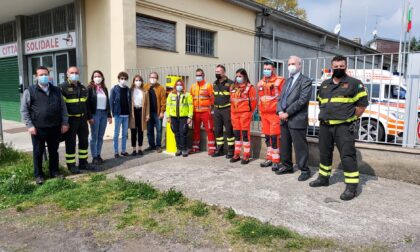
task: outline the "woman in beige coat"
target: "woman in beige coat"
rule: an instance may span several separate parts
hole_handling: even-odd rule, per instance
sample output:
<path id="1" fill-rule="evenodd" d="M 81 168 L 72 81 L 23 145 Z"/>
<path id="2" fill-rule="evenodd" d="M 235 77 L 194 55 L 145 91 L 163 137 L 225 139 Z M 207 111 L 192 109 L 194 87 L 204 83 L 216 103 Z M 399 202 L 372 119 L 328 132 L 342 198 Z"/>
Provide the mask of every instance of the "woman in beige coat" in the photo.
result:
<path id="1" fill-rule="evenodd" d="M 129 127 L 131 130 L 131 141 L 133 149 L 132 155 L 143 155 L 142 147 L 143 141 L 143 131 L 147 129 L 147 121 L 149 120 L 150 112 L 149 96 L 148 91 L 144 88 L 143 79 L 140 75 L 135 75 L 130 89 L 131 93 L 132 101 L 129 122 Z"/>

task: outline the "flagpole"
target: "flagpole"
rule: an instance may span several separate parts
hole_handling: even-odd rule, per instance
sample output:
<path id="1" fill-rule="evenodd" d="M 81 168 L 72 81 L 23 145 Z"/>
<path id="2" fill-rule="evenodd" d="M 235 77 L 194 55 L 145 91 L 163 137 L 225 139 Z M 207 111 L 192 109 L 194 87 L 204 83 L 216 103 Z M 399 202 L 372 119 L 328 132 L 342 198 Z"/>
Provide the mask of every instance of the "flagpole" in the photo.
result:
<path id="1" fill-rule="evenodd" d="M 338 33 L 337 43 L 337 47 L 339 50 L 340 41 L 341 25 L 341 20 L 342 4 L 342 0 L 340 0 L 340 4 L 339 17 L 339 21 L 340 29 Z"/>
<path id="2" fill-rule="evenodd" d="M 399 43 L 398 60 L 398 69 L 399 76 L 401 76 L 402 58 L 402 40 L 403 36 L 404 28 L 405 12 L 406 0 L 404 0 L 403 3 L 402 12 L 401 25 L 400 38 Z"/>

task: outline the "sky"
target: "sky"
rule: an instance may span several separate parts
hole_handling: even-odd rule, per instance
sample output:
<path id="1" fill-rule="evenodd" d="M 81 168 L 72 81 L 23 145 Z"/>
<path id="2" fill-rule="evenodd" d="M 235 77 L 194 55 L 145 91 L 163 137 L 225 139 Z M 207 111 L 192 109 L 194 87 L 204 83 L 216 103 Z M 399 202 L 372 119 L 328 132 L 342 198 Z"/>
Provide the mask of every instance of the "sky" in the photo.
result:
<path id="1" fill-rule="evenodd" d="M 372 32 L 374 31 L 377 21 L 377 36 L 387 38 L 398 40 L 400 39 L 402 10 L 404 0 L 365 0 L 361 1 L 351 0 L 342 0 L 341 31 L 341 35 L 349 39 L 357 37 L 361 38 L 363 44 L 373 38 Z M 304 8 L 307 13 L 308 21 L 329 31 L 333 31 L 337 23 L 338 25 L 340 0 L 298 0 L 299 7 Z M 420 38 L 420 0 L 406 0 L 407 5 L 409 1 L 413 8 L 411 37 L 414 36 L 418 39 Z M 365 23 L 366 25 L 366 33 L 365 30 Z"/>

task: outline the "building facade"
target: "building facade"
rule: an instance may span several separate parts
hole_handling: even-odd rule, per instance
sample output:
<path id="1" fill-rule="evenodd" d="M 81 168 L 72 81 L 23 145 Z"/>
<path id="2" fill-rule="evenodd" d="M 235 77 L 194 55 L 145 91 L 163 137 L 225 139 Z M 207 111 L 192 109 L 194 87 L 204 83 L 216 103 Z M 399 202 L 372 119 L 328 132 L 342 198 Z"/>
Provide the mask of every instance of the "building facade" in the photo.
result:
<path id="1" fill-rule="evenodd" d="M 35 83 L 35 69 L 42 64 L 49 68 L 51 82 L 56 85 L 66 80 L 66 69 L 74 64 L 80 68 L 82 80 L 87 84 L 93 71 L 99 69 L 104 73 L 106 85 L 110 87 L 117 82 L 118 72 L 125 70 L 133 74 L 137 69 L 189 66 L 193 68 L 203 65 L 214 65 L 219 63 L 236 64 L 231 70 L 247 62 L 259 62 L 265 59 L 281 60 L 295 54 L 303 57 L 319 57 L 338 53 L 348 55 L 376 52 L 342 37 L 339 48 L 335 35 L 311 24 L 283 13 L 269 9 L 250 0 L 82 0 L 32 0 L 0 1 L 0 107 L 4 119 L 20 120 L 19 108 L 21 91 L 28 86 Z M 255 79 L 259 78 L 259 69 L 255 69 Z M 210 66 L 207 74 L 214 79 Z M 284 69 L 284 62 L 279 62 L 279 66 Z"/>

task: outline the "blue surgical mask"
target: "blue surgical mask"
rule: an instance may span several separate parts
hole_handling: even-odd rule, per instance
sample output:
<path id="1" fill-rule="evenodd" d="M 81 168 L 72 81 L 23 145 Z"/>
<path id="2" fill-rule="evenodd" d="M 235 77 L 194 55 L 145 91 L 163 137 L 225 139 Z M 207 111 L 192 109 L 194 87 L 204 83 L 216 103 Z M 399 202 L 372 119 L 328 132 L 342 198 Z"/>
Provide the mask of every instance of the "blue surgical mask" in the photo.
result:
<path id="1" fill-rule="evenodd" d="M 240 84 L 242 84 L 244 80 L 243 79 L 242 77 L 236 77 L 236 82 Z"/>
<path id="2" fill-rule="evenodd" d="M 196 76 L 196 78 L 197 82 L 201 82 L 203 80 L 203 76 Z"/>
<path id="3" fill-rule="evenodd" d="M 263 75 L 266 77 L 271 77 L 272 73 L 272 71 L 267 69 L 264 69 L 263 71 Z"/>
<path id="4" fill-rule="evenodd" d="M 183 89 L 183 87 L 181 86 L 176 86 L 176 90 L 179 92 L 181 92 Z"/>
<path id="5" fill-rule="evenodd" d="M 45 75 L 41 75 L 43 76 L 39 76 L 38 79 L 38 83 L 44 86 L 47 85 L 48 85 L 49 81 L 49 77 Z"/>
<path id="6" fill-rule="evenodd" d="M 78 81 L 79 81 L 79 74 L 71 74 L 69 78 L 70 80 L 75 82 Z"/>

